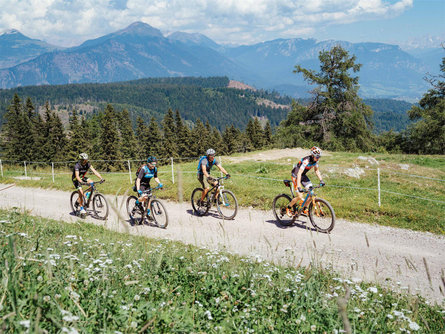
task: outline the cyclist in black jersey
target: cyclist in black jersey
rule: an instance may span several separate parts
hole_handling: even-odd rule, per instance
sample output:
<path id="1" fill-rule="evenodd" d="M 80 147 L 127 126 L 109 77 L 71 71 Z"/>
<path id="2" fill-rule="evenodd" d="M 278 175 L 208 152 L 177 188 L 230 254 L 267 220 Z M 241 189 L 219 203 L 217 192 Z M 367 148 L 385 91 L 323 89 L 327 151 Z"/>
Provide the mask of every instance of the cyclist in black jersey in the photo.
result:
<path id="1" fill-rule="evenodd" d="M 81 153 L 79 156 L 79 161 L 75 165 L 73 169 L 72 180 L 75 187 L 79 193 L 79 198 L 77 203 L 76 201 L 76 208 L 79 204 L 80 208 L 80 214 L 84 215 L 86 212 L 83 206 L 83 196 L 82 183 L 92 183 L 92 180 L 85 176 L 90 169 L 100 180 L 103 180 L 100 174 L 93 168 L 91 164 L 88 160 L 88 153 Z"/>
<path id="2" fill-rule="evenodd" d="M 319 169 L 318 162 L 321 156 L 321 149 L 315 146 L 311 148 L 311 155 L 305 157 L 301 159 L 297 165 L 293 169 L 291 174 L 294 188 L 296 195 L 288 205 L 286 211 L 289 216 L 293 216 L 292 207 L 298 202 L 301 206 L 303 202 L 303 192 L 302 188 L 304 187 L 307 189 L 313 185 L 310 180 L 306 174 L 310 169 L 314 168 L 315 173 L 320 181 L 320 185 L 324 186 L 325 184 L 322 179 L 322 177 Z M 302 212 L 307 214 L 307 209 Z"/>
<path id="3" fill-rule="evenodd" d="M 204 191 L 202 192 L 201 201 L 203 201 L 207 193 L 210 189 L 210 187 L 204 184 L 204 176 L 208 183 L 213 186 L 217 184 L 215 180 L 210 174 L 210 170 L 215 164 L 219 170 L 230 179 L 230 175 L 227 172 L 215 158 L 215 149 L 210 148 L 206 151 L 206 155 L 201 157 L 199 161 L 197 170 L 198 170 L 197 174 L 197 178 L 201 185 Z"/>

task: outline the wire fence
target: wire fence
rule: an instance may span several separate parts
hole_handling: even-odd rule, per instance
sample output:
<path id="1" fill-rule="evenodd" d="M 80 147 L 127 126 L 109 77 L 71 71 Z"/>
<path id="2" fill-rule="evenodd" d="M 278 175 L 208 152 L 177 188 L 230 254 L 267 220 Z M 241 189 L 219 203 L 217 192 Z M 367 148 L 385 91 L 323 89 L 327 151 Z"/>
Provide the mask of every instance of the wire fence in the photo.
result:
<path id="1" fill-rule="evenodd" d="M 377 192 L 378 205 L 380 208 L 383 193 L 404 197 L 445 204 L 445 201 L 437 199 L 418 196 L 382 189 L 382 173 L 396 175 L 411 178 L 419 178 L 435 182 L 445 182 L 445 179 L 435 178 L 399 172 L 387 169 L 379 168 L 370 168 L 330 166 L 323 166 L 323 170 L 332 173 L 344 174 L 354 178 L 359 178 L 366 173 L 372 173 L 375 180 L 376 187 L 363 187 L 351 185 L 329 184 L 330 187 L 348 189 L 352 189 Z M 40 177 L 51 177 L 53 184 L 57 175 L 68 175 L 73 174 L 73 167 L 77 161 L 61 161 L 49 162 L 27 161 L 22 162 L 3 160 L 0 159 L 0 175 L 3 179 L 7 173 L 7 177 L 21 179 L 25 179 L 34 180 Z M 128 175 L 129 183 L 132 184 L 136 175 L 135 173 L 139 167 L 146 160 L 130 159 L 125 159 L 121 160 L 89 160 L 97 170 L 96 164 L 99 166 L 104 163 L 113 163 L 114 167 L 114 171 L 99 172 L 106 175 Z M 169 158 L 158 159 L 158 166 L 163 168 L 157 172 L 160 174 L 171 175 L 171 181 L 175 184 L 175 165 L 199 160 L 199 157 L 188 157 L 174 158 Z M 254 175 L 232 173 L 230 175 L 248 179 L 255 179 L 263 181 L 282 182 L 283 179 L 273 178 Z M 188 174 L 197 173 L 196 169 L 192 170 L 181 170 L 181 173 Z M 221 156 L 217 159 L 222 163 Z"/>

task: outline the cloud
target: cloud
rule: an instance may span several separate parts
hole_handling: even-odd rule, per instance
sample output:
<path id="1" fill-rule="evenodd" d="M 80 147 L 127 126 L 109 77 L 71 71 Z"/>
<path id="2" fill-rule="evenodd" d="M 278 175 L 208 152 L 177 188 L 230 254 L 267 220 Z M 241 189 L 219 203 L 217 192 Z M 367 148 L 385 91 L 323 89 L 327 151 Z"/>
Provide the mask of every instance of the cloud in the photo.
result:
<path id="1" fill-rule="evenodd" d="M 125 27 L 136 21 L 145 22 L 164 32 L 175 31 L 200 32 L 220 43 L 253 43 L 276 38 L 307 37 L 316 30 L 331 25 L 351 23 L 363 20 L 378 19 L 399 15 L 413 5 L 413 0 L 224 0 L 98 0 L 0 0 L 0 31 L 14 28 L 31 37 L 41 39 L 59 45 L 71 46 L 79 44 L 87 39 L 95 38 Z"/>

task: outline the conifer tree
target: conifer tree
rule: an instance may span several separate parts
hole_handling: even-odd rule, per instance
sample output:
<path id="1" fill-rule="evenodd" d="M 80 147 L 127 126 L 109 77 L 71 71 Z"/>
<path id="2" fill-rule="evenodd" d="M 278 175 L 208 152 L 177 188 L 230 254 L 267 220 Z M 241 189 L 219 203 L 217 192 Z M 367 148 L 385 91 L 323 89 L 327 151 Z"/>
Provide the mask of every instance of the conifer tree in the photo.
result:
<path id="1" fill-rule="evenodd" d="M 102 168 L 107 171 L 114 170 L 118 167 L 118 163 L 113 160 L 118 160 L 121 158 L 120 154 L 119 135 L 116 122 L 117 117 L 113 107 L 109 104 L 108 104 L 103 115 L 101 126 L 102 129 L 100 138 L 101 146 L 101 160 L 108 160 L 103 164 L 101 164 Z"/>
<path id="2" fill-rule="evenodd" d="M 191 156 L 190 141 L 190 133 L 189 129 L 185 126 L 178 110 L 176 110 L 175 117 L 175 129 L 177 137 L 176 138 L 177 140 L 176 145 L 177 149 L 177 153 L 179 157 L 187 157 Z"/>
<path id="3" fill-rule="evenodd" d="M 121 153 L 122 157 L 128 159 L 136 157 L 136 142 L 131 121 L 129 112 L 125 108 L 120 115 L 119 127 L 121 139 Z"/>
<path id="4" fill-rule="evenodd" d="M 50 111 L 49 115 L 49 119 L 45 125 L 46 125 L 48 135 L 47 140 L 44 146 L 47 154 L 47 161 L 59 161 L 65 159 L 66 150 L 67 146 L 66 144 L 67 142 L 64 130 L 63 125 L 59 117 L 54 111 Z"/>
<path id="5" fill-rule="evenodd" d="M 268 120 L 265 127 L 264 132 L 264 136 L 265 146 L 270 146 L 273 144 L 272 139 L 272 131 L 270 121 Z"/>
<path id="6" fill-rule="evenodd" d="M 137 117 L 136 126 L 136 154 L 138 159 L 142 160 L 146 159 L 149 154 L 150 144 L 148 141 L 149 134 L 149 130 L 144 121 L 140 116 Z"/>
<path id="7" fill-rule="evenodd" d="M 149 124 L 148 128 L 147 145 L 147 152 L 146 157 L 150 156 L 155 156 L 159 158 L 162 158 L 163 151 L 161 146 L 162 144 L 162 137 L 160 131 L 160 129 L 158 123 L 154 117 L 152 117 Z"/>
<path id="8" fill-rule="evenodd" d="M 191 132 L 192 142 L 191 141 L 192 152 L 194 156 L 201 156 L 205 153 L 207 149 L 211 147 L 211 143 L 209 141 L 210 134 L 208 133 L 206 128 L 199 118 L 195 121 L 195 125 Z"/>
<path id="9" fill-rule="evenodd" d="M 25 155 L 23 154 L 24 150 L 23 144 L 23 107 L 21 103 L 21 99 L 19 98 L 18 94 L 14 94 L 14 96 L 9 107 L 8 106 L 8 111 L 5 115 L 6 122 L 3 126 L 3 144 L 5 152 L 6 157 L 10 160 L 21 161 L 27 160 Z"/>
<path id="10" fill-rule="evenodd" d="M 171 109 L 169 109 L 164 118 L 162 122 L 163 127 L 162 152 L 163 157 L 167 158 L 170 157 L 177 157 L 177 149 L 176 145 L 177 141 L 177 135 L 175 131 L 175 122 L 173 113 Z"/>
<path id="11" fill-rule="evenodd" d="M 356 72 L 360 70 L 361 64 L 355 64 L 356 57 L 351 55 L 338 44 L 328 51 L 321 51 L 319 55 L 320 65 L 320 72 L 316 73 L 315 71 L 302 68 L 300 65 L 295 66 L 295 73 L 302 73 L 305 79 L 311 84 L 319 85 L 314 91 L 313 101 L 302 116 L 303 126 L 311 128 L 311 137 L 325 147 L 333 149 L 361 150 L 368 151 L 373 144 L 372 127 L 372 110 L 362 100 L 358 95 L 358 77 L 351 77 L 350 72 Z"/>
<path id="12" fill-rule="evenodd" d="M 264 133 L 261 125 L 259 121 L 258 117 L 255 117 L 253 123 L 253 137 L 249 139 L 253 145 L 255 149 L 259 149 L 263 147 L 264 143 Z"/>

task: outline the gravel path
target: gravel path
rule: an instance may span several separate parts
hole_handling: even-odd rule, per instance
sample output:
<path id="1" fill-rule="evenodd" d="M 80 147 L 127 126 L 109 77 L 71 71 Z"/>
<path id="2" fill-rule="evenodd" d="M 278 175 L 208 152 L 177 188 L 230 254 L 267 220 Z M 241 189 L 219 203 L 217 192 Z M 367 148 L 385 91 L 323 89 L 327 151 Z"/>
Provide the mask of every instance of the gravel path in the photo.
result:
<path id="1" fill-rule="evenodd" d="M 445 237 L 436 235 L 375 225 L 337 220 L 335 228 L 330 235 L 317 233 L 312 229 L 309 220 L 304 217 L 293 226 L 284 229 L 276 225 L 271 211 L 263 211 L 245 208 L 240 209 L 234 221 L 222 221 L 216 211 L 212 209 L 207 217 L 194 217 L 190 203 L 166 202 L 169 218 L 169 224 L 166 230 L 150 226 L 131 227 L 127 221 L 118 218 L 117 211 L 126 219 L 122 196 L 117 198 L 107 196 L 116 209 L 111 212 L 107 221 L 100 221 L 88 216 L 85 221 L 104 226 L 112 230 L 156 238 L 176 240 L 202 247 L 223 249 L 236 254 L 258 256 L 266 260 L 285 265 L 307 265 L 311 263 L 333 268 L 349 279 L 355 278 L 384 284 L 397 290 L 407 290 L 415 294 L 421 294 L 431 301 L 444 304 L 445 276 Z M 69 203 L 70 192 L 32 188 L 24 188 L 0 184 L 0 208 L 18 207 L 23 210 L 28 210 L 30 214 L 70 222 L 81 220 L 72 215 Z"/>

